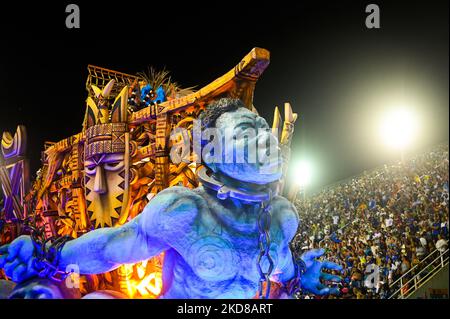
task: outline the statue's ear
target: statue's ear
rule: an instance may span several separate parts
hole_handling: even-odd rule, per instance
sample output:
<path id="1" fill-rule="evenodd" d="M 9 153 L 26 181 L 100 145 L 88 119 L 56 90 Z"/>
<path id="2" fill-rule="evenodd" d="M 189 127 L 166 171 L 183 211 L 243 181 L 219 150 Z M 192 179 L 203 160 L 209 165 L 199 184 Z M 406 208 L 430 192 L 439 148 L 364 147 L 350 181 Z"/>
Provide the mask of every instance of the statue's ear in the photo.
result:
<path id="1" fill-rule="evenodd" d="M 88 97 L 86 102 L 87 102 L 86 124 L 86 127 L 90 127 L 97 124 L 97 120 L 99 117 L 99 110 L 95 102 L 92 98 L 93 97 Z"/>
<path id="2" fill-rule="evenodd" d="M 111 122 L 114 123 L 122 123 L 127 122 L 127 117 L 128 113 L 127 112 L 128 90 L 128 86 L 125 86 L 116 98 L 112 106 L 111 115 Z"/>

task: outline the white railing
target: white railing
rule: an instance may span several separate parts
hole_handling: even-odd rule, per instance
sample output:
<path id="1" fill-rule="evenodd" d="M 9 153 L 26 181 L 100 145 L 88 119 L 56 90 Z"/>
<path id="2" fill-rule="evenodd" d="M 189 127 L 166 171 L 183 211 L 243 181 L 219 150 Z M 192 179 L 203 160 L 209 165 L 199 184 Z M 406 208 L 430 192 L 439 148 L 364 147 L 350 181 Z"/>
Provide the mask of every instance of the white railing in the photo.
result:
<path id="1" fill-rule="evenodd" d="M 449 248 L 444 253 L 436 249 L 426 257 L 420 261 L 420 263 L 413 267 L 390 285 L 390 288 L 396 290 L 390 295 L 389 299 L 404 299 L 408 297 L 427 282 L 436 274 L 449 263 Z"/>

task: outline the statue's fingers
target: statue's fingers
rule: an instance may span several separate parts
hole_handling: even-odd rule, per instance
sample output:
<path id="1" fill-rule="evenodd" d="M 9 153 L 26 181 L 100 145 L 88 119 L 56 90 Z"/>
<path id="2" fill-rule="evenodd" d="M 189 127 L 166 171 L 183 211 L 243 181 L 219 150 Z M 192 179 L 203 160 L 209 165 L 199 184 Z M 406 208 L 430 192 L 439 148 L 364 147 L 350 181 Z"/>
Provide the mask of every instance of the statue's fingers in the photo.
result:
<path id="1" fill-rule="evenodd" d="M 329 289 L 329 293 L 333 295 L 340 295 L 340 291 L 339 288 L 335 287 Z"/>
<path id="2" fill-rule="evenodd" d="M 306 252 L 302 255 L 302 259 L 305 260 L 311 260 L 322 256 L 325 252 L 325 250 L 321 248 L 319 249 L 314 249 Z"/>
<path id="3" fill-rule="evenodd" d="M 315 292 L 315 294 L 320 296 L 327 295 L 329 294 L 330 288 L 328 287 L 323 286 L 325 285 L 319 285 L 319 289 Z"/>
<path id="4" fill-rule="evenodd" d="M 316 287 L 317 287 L 317 291 L 323 289 L 327 287 L 327 286 L 320 282 L 318 283 Z"/>
<path id="5" fill-rule="evenodd" d="M 4 267 L 5 273 L 8 277 L 12 278 L 14 269 L 20 264 L 20 261 L 17 259 L 14 260 L 10 262 L 7 261 Z"/>
<path id="6" fill-rule="evenodd" d="M 29 276 L 30 277 L 37 276 L 38 274 L 38 273 L 34 267 L 34 262 L 33 258 L 31 258 L 28 260 L 27 267 L 27 272 Z"/>
<path id="7" fill-rule="evenodd" d="M 324 261 L 321 266 L 321 267 L 326 269 L 333 270 L 341 271 L 343 268 L 342 266 L 337 264 L 333 262 L 328 261 Z"/>
<path id="8" fill-rule="evenodd" d="M 340 282 L 342 281 L 342 277 L 340 276 L 330 274 L 326 273 L 321 273 L 321 278 L 327 281 L 336 282 Z"/>
<path id="9" fill-rule="evenodd" d="M 27 272 L 27 266 L 24 264 L 19 264 L 19 265 L 15 267 L 12 273 L 11 279 L 15 282 L 20 282 L 27 278 L 25 278 L 25 276 Z"/>
<path id="10" fill-rule="evenodd" d="M 321 283 L 320 283 L 306 287 L 303 287 L 304 289 L 310 293 L 314 294 L 318 294 L 319 290 L 325 287 L 326 286 Z"/>
<path id="11" fill-rule="evenodd" d="M 316 294 L 321 296 L 333 294 L 334 295 L 339 295 L 340 293 L 339 289 L 337 288 L 332 288 L 326 287 L 321 289 L 320 289 Z"/>
<path id="12" fill-rule="evenodd" d="M 11 246 L 11 245 L 12 244 L 8 245 L 7 252 L 8 252 L 6 260 L 7 261 L 9 262 L 15 260 L 21 249 L 22 245 L 22 241 L 19 241 L 19 243 L 15 243 L 15 244 Z"/>

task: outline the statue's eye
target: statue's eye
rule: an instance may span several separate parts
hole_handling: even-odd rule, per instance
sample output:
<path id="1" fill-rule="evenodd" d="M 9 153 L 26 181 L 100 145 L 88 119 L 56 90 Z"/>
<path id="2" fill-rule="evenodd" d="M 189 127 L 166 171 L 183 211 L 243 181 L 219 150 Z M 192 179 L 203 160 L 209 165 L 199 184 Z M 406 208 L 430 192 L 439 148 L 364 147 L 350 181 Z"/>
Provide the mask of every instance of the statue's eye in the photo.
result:
<path id="1" fill-rule="evenodd" d="M 238 126 L 238 129 L 242 130 L 246 130 L 250 128 L 253 128 L 254 126 L 254 124 L 249 122 L 242 122 L 244 123 L 240 123 Z"/>
<path id="2" fill-rule="evenodd" d="M 107 163 L 108 166 L 113 168 L 117 167 L 120 163 L 119 161 L 117 162 Z"/>
<path id="3" fill-rule="evenodd" d="M 89 164 L 91 165 L 86 165 L 85 168 L 85 172 L 86 174 L 91 175 L 95 174 L 97 165 L 93 164 Z"/>
<path id="4" fill-rule="evenodd" d="M 104 164 L 104 169 L 110 171 L 116 171 L 122 169 L 124 166 L 124 162 L 122 161 L 115 161 L 113 162 L 109 162 Z"/>

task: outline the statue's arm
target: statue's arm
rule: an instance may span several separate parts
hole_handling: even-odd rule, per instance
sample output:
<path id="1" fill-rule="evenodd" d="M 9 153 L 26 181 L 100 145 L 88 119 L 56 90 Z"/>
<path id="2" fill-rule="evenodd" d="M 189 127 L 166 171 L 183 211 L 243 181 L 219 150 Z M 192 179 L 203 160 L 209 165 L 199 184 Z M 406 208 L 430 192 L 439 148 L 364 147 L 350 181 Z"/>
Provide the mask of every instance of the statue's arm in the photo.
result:
<path id="1" fill-rule="evenodd" d="M 36 257 L 37 247 L 30 236 L 20 236 L 9 244 L 0 247 L 0 269 L 4 268 L 5 274 L 15 282 L 19 283 L 48 271 L 52 271 L 56 268 L 60 271 L 70 271 L 78 268 L 81 274 L 99 274 L 117 268 L 120 264 L 137 262 L 151 257 L 166 249 L 168 245 L 164 242 L 147 234 L 142 228 L 141 218 L 139 217 L 120 227 L 97 229 L 76 239 L 66 242 L 64 246 L 56 248 L 58 258 L 53 258 L 54 254 L 49 254 L 41 251 L 42 257 L 46 259 L 44 263 Z M 49 244 L 49 250 L 53 246 Z"/>
<path id="2" fill-rule="evenodd" d="M 90 232 L 77 239 L 67 242 L 61 253 L 60 269 L 64 269 L 69 265 L 76 265 L 82 274 L 93 274 L 102 273 L 112 270 L 125 263 L 134 263 L 151 258 L 170 248 L 170 239 L 183 237 L 190 227 L 197 212 L 197 202 L 192 191 L 179 187 L 172 187 L 161 192 L 150 201 L 139 216 L 120 227 L 98 229 Z"/>
<path id="3" fill-rule="evenodd" d="M 282 239 L 281 240 L 281 245 L 279 257 L 279 262 L 276 276 L 272 279 L 284 285 L 289 284 L 291 280 L 296 278 L 296 267 L 295 267 L 290 247 L 290 243 L 296 235 L 299 223 L 299 216 L 294 205 L 286 199 L 282 197 L 277 197 L 273 203 L 272 208 L 276 214 L 276 219 L 280 226 Z"/>
<path id="4" fill-rule="evenodd" d="M 125 263 L 135 263 L 149 258 L 158 254 L 168 248 L 167 244 L 157 238 L 151 237 L 142 228 L 140 215 L 136 218 L 120 227 L 98 229 L 90 232 L 77 239 L 67 242 L 62 250 L 59 268 L 63 270 L 70 265 L 77 265 L 81 274 L 94 274 L 103 273 L 112 270 Z"/>

